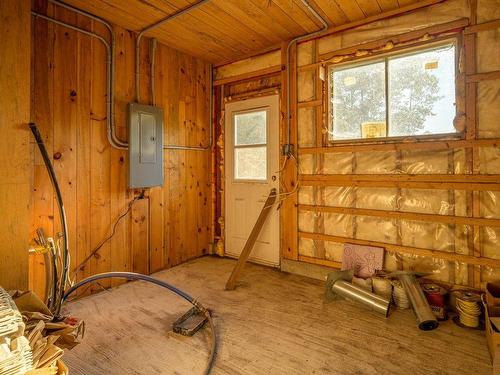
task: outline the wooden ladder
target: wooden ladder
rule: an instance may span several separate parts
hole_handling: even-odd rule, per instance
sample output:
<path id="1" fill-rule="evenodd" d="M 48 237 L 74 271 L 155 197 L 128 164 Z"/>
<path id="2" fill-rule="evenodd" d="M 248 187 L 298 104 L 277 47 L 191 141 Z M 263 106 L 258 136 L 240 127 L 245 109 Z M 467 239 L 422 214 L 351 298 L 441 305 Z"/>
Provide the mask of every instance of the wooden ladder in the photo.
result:
<path id="1" fill-rule="evenodd" d="M 225 289 L 228 290 L 234 290 L 236 285 L 237 280 L 245 264 L 248 259 L 258 237 L 271 209 L 274 205 L 277 195 L 277 191 L 274 187 L 271 191 L 251 232 L 239 257 L 237 263 L 234 268 L 226 284 Z"/>

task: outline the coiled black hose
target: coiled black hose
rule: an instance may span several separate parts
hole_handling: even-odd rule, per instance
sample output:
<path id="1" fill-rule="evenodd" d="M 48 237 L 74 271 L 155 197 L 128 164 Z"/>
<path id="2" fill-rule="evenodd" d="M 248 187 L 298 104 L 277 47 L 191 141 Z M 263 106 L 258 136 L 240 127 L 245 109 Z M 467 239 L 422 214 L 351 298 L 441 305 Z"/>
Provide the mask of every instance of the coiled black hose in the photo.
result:
<path id="1" fill-rule="evenodd" d="M 201 312 L 204 314 L 208 321 L 212 332 L 211 350 L 208 364 L 204 373 L 208 375 L 210 373 L 214 363 L 215 358 L 217 341 L 215 327 L 210 312 L 195 299 L 186 293 L 172 285 L 162 280 L 157 279 L 150 276 L 132 272 L 108 272 L 106 273 L 102 273 L 91 276 L 77 283 L 65 292 L 62 301 L 63 302 L 75 291 L 79 288 L 90 283 L 92 283 L 102 279 L 113 278 L 144 281 L 152 283 L 167 289 L 181 297 L 190 303 Z"/>

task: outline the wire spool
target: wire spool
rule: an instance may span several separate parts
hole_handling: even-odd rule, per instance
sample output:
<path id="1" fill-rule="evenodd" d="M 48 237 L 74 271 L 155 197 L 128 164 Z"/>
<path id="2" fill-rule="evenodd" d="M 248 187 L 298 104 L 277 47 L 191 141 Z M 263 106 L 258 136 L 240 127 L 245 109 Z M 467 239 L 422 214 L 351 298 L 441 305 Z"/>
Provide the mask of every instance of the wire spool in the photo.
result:
<path id="1" fill-rule="evenodd" d="M 481 299 L 480 294 L 474 292 L 466 291 L 454 291 L 453 294 L 455 298 L 456 307 L 458 315 L 454 321 L 461 326 L 468 328 L 480 328 L 480 322 L 479 318 L 482 313 L 482 310 L 480 305 Z"/>
<path id="2" fill-rule="evenodd" d="M 425 296 L 430 306 L 432 311 L 438 320 L 446 320 L 447 318 L 445 307 L 446 305 L 446 300 L 447 290 L 443 288 L 436 284 L 429 283 L 425 283 L 421 285 L 421 286 Z"/>
<path id="3" fill-rule="evenodd" d="M 399 280 L 394 280 L 393 282 L 392 280 L 393 292 L 392 294 L 395 305 L 400 309 L 408 309 L 410 306 L 410 301 L 403 286 L 402 285 Z"/>
<path id="4" fill-rule="evenodd" d="M 380 277 L 372 277 L 372 285 L 374 293 L 390 300 L 392 295 L 392 285 L 390 280 L 386 278 Z"/>

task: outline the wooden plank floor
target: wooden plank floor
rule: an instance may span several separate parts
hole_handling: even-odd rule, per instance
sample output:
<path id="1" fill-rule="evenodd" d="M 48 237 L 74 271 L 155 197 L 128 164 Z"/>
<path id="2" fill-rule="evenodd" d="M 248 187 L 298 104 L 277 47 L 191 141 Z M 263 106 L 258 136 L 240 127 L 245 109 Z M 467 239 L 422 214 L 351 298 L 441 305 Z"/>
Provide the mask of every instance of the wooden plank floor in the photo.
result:
<path id="1" fill-rule="evenodd" d="M 424 332 L 417 329 L 415 319 L 410 311 L 395 311 L 387 320 L 350 301 L 323 302 L 323 283 L 260 266 L 250 264 L 246 266 L 239 287 L 233 291 L 224 291 L 224 285 L 234 265 L 234 260 L 204 257 L 156 274 L 160 278 L 172 283 L 197 298 L 213 311 L 219 342 L 218 352 L 214 374 L 484 374 L 492 373 L 484 332 L 465 330 L 445 321 L 436 331 Z M 171 332 L 171 323 L 189 308 L 189 304 L 167 291 L 155 286 L 141 282 L 132 282 L 108 291 L 68 303 L 65 308 L 86 321 L 86 335 L 82 344 L 65 354 L 65 362 L 70 366 L 70 375 L 135 374 L 202 374 L 207 360 L 210 335 L 208 327 L 191 338 L 177 335 Z"/>

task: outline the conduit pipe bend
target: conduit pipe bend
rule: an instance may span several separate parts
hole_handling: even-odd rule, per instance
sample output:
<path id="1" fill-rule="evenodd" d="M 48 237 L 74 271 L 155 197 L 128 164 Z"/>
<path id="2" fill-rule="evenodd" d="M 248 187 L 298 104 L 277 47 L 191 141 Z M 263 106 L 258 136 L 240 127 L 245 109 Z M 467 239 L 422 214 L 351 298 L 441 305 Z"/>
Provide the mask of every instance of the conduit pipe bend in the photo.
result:
<path id="1" fill-rule="evenodd" d="M 95 33 L 42 14 L 32 11 L 32 15 L 71 29 L 97 39 L 104 44 L 106 49 L 107 81 L 106 117 L 107 131 L 107 139 L 111 146 L 115 148 L 124 150 L 128 149 L 128 142 L 119 139 L 115 131 L 114 114 L 114 82 L 115 68 L 114 61 L 115 37 L 112 25 L 107 21 L 87 12 L 57 0 L 48 0 L 48 2 L 67 9 L 96 21 L 104 25 L 109 32 L 111 43 L 109 43 L 102 37 Z M 146 28 L 140 32 L 137 39 L 136 54 L 136 85 L 137 99 L 139 99 L 140 51 L 140 41 L 144 33 L 151 30 L 196 8 L 210 0 L 203 0 L 198 3 L 184 9 Z M 170 145 L 163 145 L 164 149 L 204 151 L 212 149 L 213 143 L 213 137 L 212 114 L 213 109 L 212 86 L 212 65 L 210 65 L 209 86 L 209 97 L 210 101 L 209 116 L 209 146 L 205 147 L 197 147 Z"/>
<path id="2" fill-rule="evenodd" d="M 140 45 L 144 34 L 161 26 L 197 8 L 210 1 L 211 0 L 201 0 L 199 2 L 178 11 L 147 27 L 141 30 L 137 36 L 136 41 L 135 71 L 136 91 L 136 101 L 140 103 Z M 210 116 L 209 125 L 210 132 L 209 133 L 209 145 L 205 147 L 196 147 L 172 145 L 163 145 L 164 149 L 203 151 L 210 150 L 213 145 L 213 136 L 212 115 L 213 107 L 212 83 L 213 77 L 212 66 L 210 63 L 209 86 L 210 109 L 209 112 Z M 154 80 L 155 64 L 154 60 L 155 56 L 154 52 L 156 47 L 153 47 L 152 51 L 151 74 L 151 85 L 152 89 L 153 105 L 155 105 Z"/>
<path id="3" fill-rule="evenodd" d="M 309 11 L 315 18 L 319 20 L 323 27 L 321 29 L 314 32 L 297 37 L 293 39 L 288 43 L 286 51 L 286 62 L 287 80 L 286 85 L 287 107 L 287 139 L 286 144 L 290 145 L 291 135 L 291 110 L 290 87 L 291 76 L 290 71 L 290 49 L 293 44 L 312 37 L 319 35 L 328 29 L 328 24 L 314 8 L 310 4 L 308 0 L 301 0 L 302 3 Z"/>

